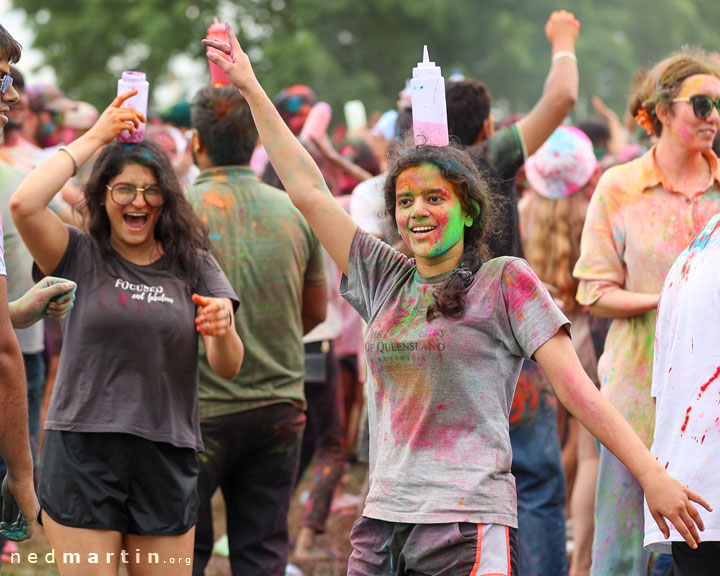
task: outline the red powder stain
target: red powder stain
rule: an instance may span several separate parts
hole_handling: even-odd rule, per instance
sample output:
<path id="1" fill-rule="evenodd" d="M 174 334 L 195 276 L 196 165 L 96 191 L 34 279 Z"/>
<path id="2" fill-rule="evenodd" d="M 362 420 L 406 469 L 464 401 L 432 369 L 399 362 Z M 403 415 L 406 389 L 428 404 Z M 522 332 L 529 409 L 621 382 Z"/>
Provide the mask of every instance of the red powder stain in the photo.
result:
<path id="1" fill-rule="evenodd" d="M 505 284 L 510 288 L 507 290 L 508 298 L 508 308 L 511 313 L 517 314 L 521 314 L 524 307 L 527 303 L 538 298 L 538 287 L 541 283 L 534 274 L 529 270 L 517 269 L 507 266 L 505 273 Z"/>
<path id="2" fill-rule="evenodd" d="M 718 366 L 715 372 L 711 378 L 707 380 L 707 382 L 700 387 L 700 392 L 698 395 L 698 399 L 702 398 L 701 397 L 706 391 L 712 382 L 716 380 L 720 375 L 720 366 Z"/>
<path id="3" fill-rule="evenodd" d="M 672 372 L 672 368 L 671 366 L 668 372 L 671 373 Z"/>
<path id="4" fill-rule="evenodd" d="M 690 259 L 686 260 L 681 269 L 681 277 L 683 280 L 687 280 L 690 267 Z"/>
<path id="5" fill-rule="evenodd" d="M 451 404 L 438 404 L 437 407 L 438 410 L 442 410 L 446 409 L 451 406 L 453 405 Z"/>
<path id="6" fill-rule="evenodd" d="M 689 420 L 689 417 L 692 410 L 692 406 L 689 406 L 687 409 L 685 418 L 683 424 L 681 428 L 681 435 L 685 433 L 686 431 Z"/>
<path id="7" fill-rule="evenodd" d="M 227 203 L 215 192 L 208 192 L 204 197 L 205 203 L 219 208 L 223 209 L 227 207 Z"/>
<path id="8" fill-rule="evenodd" d="M 665 469 L 667 470 L 669 465 L 669 461 L 667 461 L 665 465 Z"/>
<path id="9" fill-rule="evenodd" d="M 127 296 L 123 293 L 121 293 L 118 298 L 118 302 L 121 306 L 125 306 L 127 304 L 128 300 Z"/>
<path id="10" fill-rule="evenodd" d="M 510 425 L 515 425 L 523 421 L 529 421 L 534 419 L 538 408 L 540 393 L 543 383 L 543 374 L 539 368 L 535 368 L 535 365 L 530 365 L 534 368 L 524 368 L 519 377 L 511 408 L 509 419 Z"/>
<path id="11" fill-rule="evenodd" d="M 702 437 L 701 441 L 701 445 L 703 444 L 706 437 L 705 433 Z"/>

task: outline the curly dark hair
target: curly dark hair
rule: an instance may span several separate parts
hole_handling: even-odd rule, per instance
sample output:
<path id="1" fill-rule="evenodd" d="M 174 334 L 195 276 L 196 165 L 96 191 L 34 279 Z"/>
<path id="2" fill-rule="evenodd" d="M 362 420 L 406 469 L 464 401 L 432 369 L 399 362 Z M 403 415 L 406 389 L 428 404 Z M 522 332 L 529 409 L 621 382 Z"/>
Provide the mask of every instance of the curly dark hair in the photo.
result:
<path id="1" fill-rule="evenodd" d="M 685 47 L 657 64 L 650 70 L 644 74 L 639 87 L 630 97 L 628 104 L 628 110 L 634 118 L 641 109 L 645 109 L 650 119 L 654 133 L 659 136 L 662 132 L 663 126 L 656 113 L 656 105 L 660 104 L 671 110 L 674 100 L 680 92 L 684 81 L 692 76 L 699 75 L 711 75 L 720 78 L 720 73 L 707 52 L 696 48 Z"/>
<path id="2" fill-rule="evenodd" d="M 190 204 L 186 199 L 168 156 L 158 145 L 151 141 L 146 140 L 137 144 L 126 144 L 115 141 L 105 146 L 94 165 L 93 170 L 84 189 L 86 207 L 89 215 L 87 229 L 103 259 L 111 265 L 118 261 L 118 255 L 112 248 L 110 242 L 111 226 L 103 203 L 107 193 L 107 184 L 129 164 L 135 163 L 147 167 L 152 171 L 165 194 L 165 202 L 160 210 L 154 231 L 154 237 L 162 246 L 169 267 L 174 268 L 180 276 L 192 282 L 198 280 L 201 262 L 199 256 L 200 251 L 212 252 L 207 228 L 194 213 Z"/>
<path id="3" fill-rule="evenodd" d="M 422 145 L 410 149 L 399 156 L 391 168 L 384 185 L 385 202 L 387 214 L 394 222 L 396 217 L 396 182 L 401 173 L 410 168 L 428 164 L 435 166 L 444 178 L 451 183 L 465 213 L 473 218 L 472 226 L 464 228 L 464 249 L 459 269 L 455 270 L 446 281 L 433 290 L 434 302 L 428 307 L 427 314 L 428 322 L 438 315 L 456 318 L 462 317 L 465 312 L 465 295 L 474 275 L 489 258 L 489 253 L 485 240 L 486 233 L 490 228 L 494 219 L 491 205 L 488 199 L 490 191 L 488 183 L 471 158 L 465 151 L 453 145 L 442 147 Z"/>

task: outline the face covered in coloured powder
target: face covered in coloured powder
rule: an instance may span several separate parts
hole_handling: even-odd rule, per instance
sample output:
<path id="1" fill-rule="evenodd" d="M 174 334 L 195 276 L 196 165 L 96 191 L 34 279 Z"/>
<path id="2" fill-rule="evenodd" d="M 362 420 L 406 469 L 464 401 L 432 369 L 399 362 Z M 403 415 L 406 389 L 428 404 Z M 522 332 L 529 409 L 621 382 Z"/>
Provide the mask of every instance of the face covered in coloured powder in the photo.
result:
<path id="1" fill-rule="evenodd" d="M 404 170 L 398 177 L 396 183 L 396 222 L 401 236 L 406 245 L 410 247 L 416 258 L 432 260 L 444 256 L 456 257 L 455 267 L 460 260 L 464 245 L 463 240 L 466 214 L 454 189 L 453 184 L 444 178 L 438 168 L 430 163 Z"/>
<path id="2" fill-rule="evenodd" d="M 696 151 L 709 151 L 712 147 L 713 141 L 720 124 L 720 114 L 714 106 L 707 118 L 698 118 L 693 110 L 693 102 L 685 101 L 676 101 L 673 105 L 668 128 L 670 133 L 682 143 L 685 148 Z M 720 98 L 720 78 L 710 75 L 700 74 L 689 77 L 685 80 L 675 100 L 697 96 L 707 96 L 715 102 Z"/>

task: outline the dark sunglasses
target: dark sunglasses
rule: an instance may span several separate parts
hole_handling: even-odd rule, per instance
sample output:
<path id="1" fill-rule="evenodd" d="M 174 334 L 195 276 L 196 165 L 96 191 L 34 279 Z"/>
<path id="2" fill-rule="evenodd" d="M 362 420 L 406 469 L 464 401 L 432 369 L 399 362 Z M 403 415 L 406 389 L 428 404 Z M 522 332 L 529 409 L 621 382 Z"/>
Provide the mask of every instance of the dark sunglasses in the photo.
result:
<path id="1" fill-rule="evenodd" d="M 714 106 L 720 115 L 720 99 L 714 100 L 708 96 L 704 95 L 694 95 L 696 96 L 681 98 L 677 98 L 672 100 L 673 103 L 680 102 L 691 102 L 695 116 L 701 119 L 705 119 L 710 116 Z"/>

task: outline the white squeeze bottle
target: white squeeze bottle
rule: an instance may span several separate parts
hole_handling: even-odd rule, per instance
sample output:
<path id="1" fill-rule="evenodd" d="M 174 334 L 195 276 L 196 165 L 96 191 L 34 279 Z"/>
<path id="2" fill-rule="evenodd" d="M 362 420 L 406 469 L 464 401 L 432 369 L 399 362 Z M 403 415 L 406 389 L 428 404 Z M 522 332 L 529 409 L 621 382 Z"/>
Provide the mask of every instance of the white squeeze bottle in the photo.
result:
<path id="1" fill-rule="evenodd" d="M 422 145 L 445 146 L 449 144 L 444 80 L 441 74 L 441 69 L 429 60 L 427 46 L 424 46 L 423 60 L 412 71 L 411 92 L 414 138 L 416 145 Z"/>

